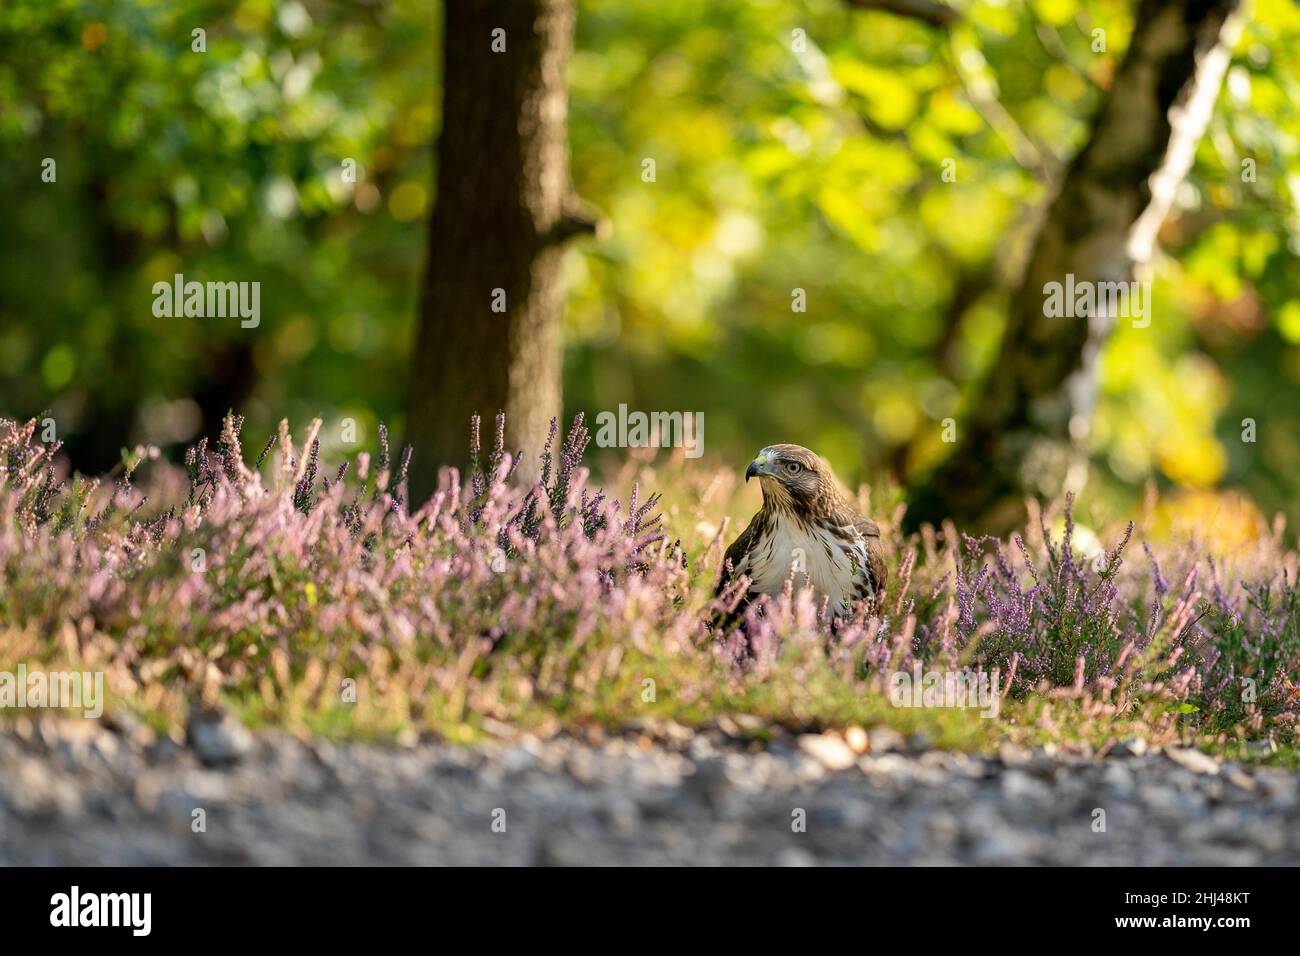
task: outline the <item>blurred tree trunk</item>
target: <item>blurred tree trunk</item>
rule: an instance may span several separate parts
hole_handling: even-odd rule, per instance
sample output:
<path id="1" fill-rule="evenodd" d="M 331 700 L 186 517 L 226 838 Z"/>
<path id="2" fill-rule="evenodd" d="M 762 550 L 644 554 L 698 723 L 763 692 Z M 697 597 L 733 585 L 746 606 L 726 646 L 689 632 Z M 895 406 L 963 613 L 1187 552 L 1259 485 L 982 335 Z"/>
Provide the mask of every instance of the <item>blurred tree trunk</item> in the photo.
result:
<path id="1" fill-rule="evenodd" d="M 845 0 L 849 6 L 865 9 L 876 10 L 908 18 L 920 20 L 934 26 L 948 26 L 961 19 L 961 15 L 955 10 L 936 0 Z"/>
<path id="2" fill-rule="evenodd" d="M 1156 233 L 1191 162 L 1214 106 L 1229 56 L 1228 24 L 1239 0 L 1141 0 L 1130 45 L 1093 124 L 1089 140 L 1070 165 L 1049 208 L 1011 302 L 1001 349 L 953 452 L 913 494 L 906 522 L 909 528 L 947 518 L 995 533 L 1005 533 L 1022 521 L 1025 494 L 1057 497 L 1065 490 L 1077 490 L 1086 472 L 1086 442 L 1097 385 L 1097 357 L 1115 317 L 1051 318 L 1045 314 L 1045 285 L 1074 274 L 1076 282 L 1119 282 L 1145 272 Z"/>
<path id="3" fill-rule="evenodd" d="M 553 416 L 561 415 L 562 319 L 561 253 L 563 240 L 595 226 L 578 213 L 568 174 L 566 69 L 573 42 L 575 0 L 450 0 L 444 4 L 442 129 L 437 148 L 437 184 L 407 406 L 407 441 L 414 446 L 410 480 L 411 501 L 418 504 L 435 488 L 438 466 L 466 464 L 471 414 L 483 415 L 488 430 L 497 411 L 507 413 L 507 448 L 524 450 L 523 473 L 529 474 Z"/>

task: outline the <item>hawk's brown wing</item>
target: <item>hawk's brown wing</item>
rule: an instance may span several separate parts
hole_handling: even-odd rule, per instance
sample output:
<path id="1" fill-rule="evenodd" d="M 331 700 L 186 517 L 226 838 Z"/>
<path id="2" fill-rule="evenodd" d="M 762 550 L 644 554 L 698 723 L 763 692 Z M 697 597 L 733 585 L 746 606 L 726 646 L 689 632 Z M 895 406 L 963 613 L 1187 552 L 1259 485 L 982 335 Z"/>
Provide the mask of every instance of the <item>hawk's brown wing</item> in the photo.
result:
<path id="1" fill-rule="evenodd" d="M 869 567 L 875 587 L 877 599 L 883 594 L 888 574 L 878 526 L 872 519 L 857 515 L 853 523 L 855 530 L 862 535 L 866 543 Z"/>
<path id="2" fill-rule="evenodd" d="M 729 581 L 742 574 L 751 573 L 748 564 L 749 553 L 759 536 L 762 523 L 762 513 L 758 512 L 751 520 L 748 526 L 726 550 L 724 558 L 724 565 L 716 593 L 720 593 Z"/>

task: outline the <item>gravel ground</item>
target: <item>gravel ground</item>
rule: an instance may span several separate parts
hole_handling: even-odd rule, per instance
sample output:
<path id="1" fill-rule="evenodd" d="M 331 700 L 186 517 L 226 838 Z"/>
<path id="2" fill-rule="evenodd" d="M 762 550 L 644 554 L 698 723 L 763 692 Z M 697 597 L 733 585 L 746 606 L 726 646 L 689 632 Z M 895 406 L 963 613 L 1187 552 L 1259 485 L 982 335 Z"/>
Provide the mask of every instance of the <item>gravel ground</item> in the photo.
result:
<path id="1" fill-rule="evenodd" d="M 1219 764 L 1192 751 L 1149 752 L 1138 742 L 1116 746 L 1104 759 L 1052 750 L 1006 749 L 990 758 L 923 750 L 887 731 L 816 737 L 783 737 L 763 746 L 718 729 L 696 733 L 672 725 L 598 741 L 561 737 L 464 747 L 435 741 L 405 747 L 307 742 L 276 734 L 254 736 L 216 717 L 191 724 L 187 745 L 102 721 L 19 721 L 0 730 L 0 864 L 824 864 L 1293 864 L 1300 860 L 1300 774 Z"/>

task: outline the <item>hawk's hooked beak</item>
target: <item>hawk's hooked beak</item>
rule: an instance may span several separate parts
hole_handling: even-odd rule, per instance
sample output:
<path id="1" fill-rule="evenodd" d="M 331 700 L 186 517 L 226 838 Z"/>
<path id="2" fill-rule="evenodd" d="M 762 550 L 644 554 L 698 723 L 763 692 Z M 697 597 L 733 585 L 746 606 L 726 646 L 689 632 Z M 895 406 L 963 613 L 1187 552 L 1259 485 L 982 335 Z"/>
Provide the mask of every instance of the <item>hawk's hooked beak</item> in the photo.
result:
<path id="1" fill-rule="evenodd" d="M 750 478 L 766 474 L 770 474 L 765 468 L 767 461 L 764 455 L 759 455 L 755 460 L 750 463 L 745 473 L 745 478 L 747 483 Z"/>

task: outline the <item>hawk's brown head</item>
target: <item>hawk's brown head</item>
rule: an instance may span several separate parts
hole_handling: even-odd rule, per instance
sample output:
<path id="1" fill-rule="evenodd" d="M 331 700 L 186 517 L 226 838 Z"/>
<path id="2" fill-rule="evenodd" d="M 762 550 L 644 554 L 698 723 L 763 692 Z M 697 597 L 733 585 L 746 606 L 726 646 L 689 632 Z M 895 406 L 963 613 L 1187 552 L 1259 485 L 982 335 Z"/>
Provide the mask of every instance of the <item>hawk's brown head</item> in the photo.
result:
<path id="1" fill-rule="evenodd" d="M 880 600 L 887 574 L 878 525 L 856 511 L 852 503 L 843 495 L 828 464 L 807 448 L 792 444 L 776 444 L 764 448 L 746 469 L 746 478 L 759 477 L 763 494 L 763 507 L 726 551 L 725 564 L 734 573 L 750 577 L 749 593 L 780 595 L 793 575 L 828 599 L 833 617 L 847 613 L 856 601 Z M 720 588 L 730 575 L 721 576 Z"/>
<path id="2" fill-rule="evenodd" d="M 839 498 L 834 478 L 827 464 L 809 449 L 793 444 L 776 444 L 764 448 L 748 467 L 745 474 L 746 481 L 753 477 L 759 478 L 766 507 L 787 511 L 805 518 L 826 511 L 829 503 Z"/>

